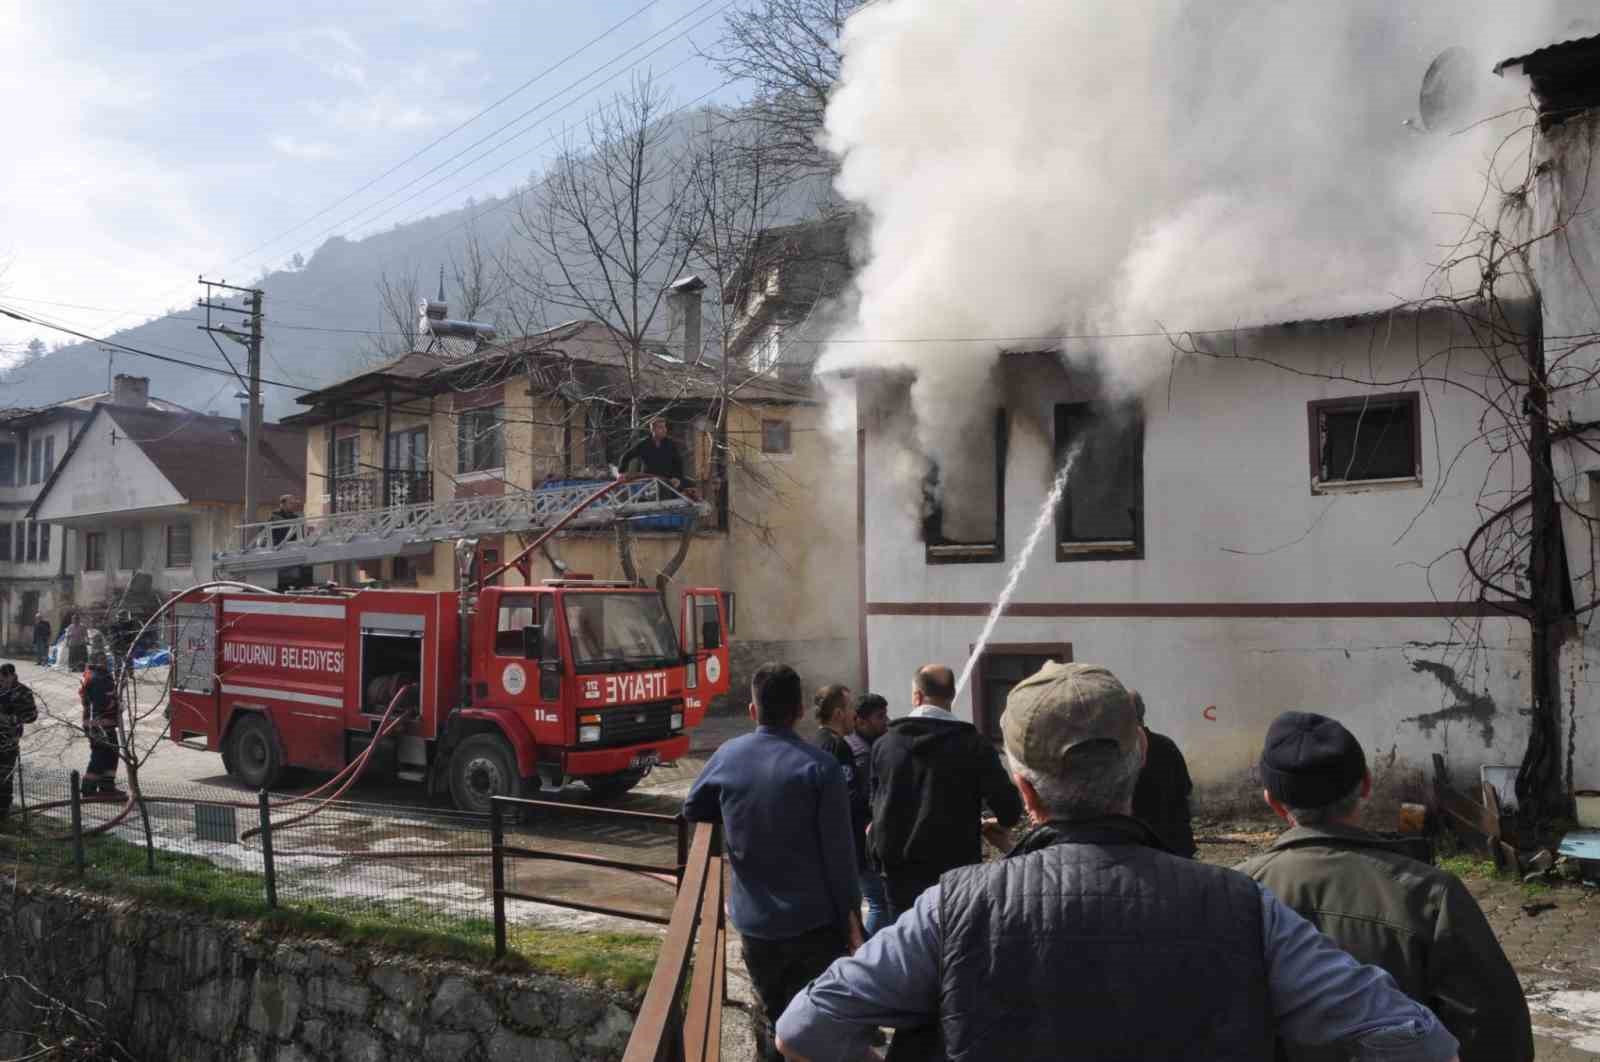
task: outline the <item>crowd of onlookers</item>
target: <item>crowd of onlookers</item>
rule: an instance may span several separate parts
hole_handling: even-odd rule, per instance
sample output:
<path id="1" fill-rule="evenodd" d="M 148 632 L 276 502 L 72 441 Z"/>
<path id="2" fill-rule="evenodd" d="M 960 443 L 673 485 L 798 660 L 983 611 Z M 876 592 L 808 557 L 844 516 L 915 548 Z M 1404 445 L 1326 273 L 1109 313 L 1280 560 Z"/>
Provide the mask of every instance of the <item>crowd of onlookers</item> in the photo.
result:
<path id="1" fill-rule="evenodd" d="M 1232 870 L 1199 862 L 1190 819 L 1191 778 L 1177 745 L 1145 727 L 1145 701 L 1101 666 L 1050 663 L 1010 691 L 1000 723 L 1003 750 L 951 711 L 958 690 L 950 668 L 926 666 L 913 677 L 909 713 L 892 721 L 885 697 L 828 685 L 814 693 L 817 739 L 807 743 L 797 731 L 805 700 L 800 676 L 780 663 L 756 671 L 749 711 L 756 728 L 717 749 L 687 797 L 690 820 L 721 823 L 731 874 L 728 908 L 761 1009 L 762 1058 L 888 1059 L 1355 1059 L 1523 1062 L 1533 1057 L 1531 1022 L 1519 982 L 1476 902 L 1456 877 L 1409 856 L 1405 846 L 1359 826 L 1372 781 L 1360 743 L 1338 721 L 1311 713 L 1285 712 L 1265 734 L 1259 765 L 1267 805 L 1291 827 L 1262 854 Z M 985 839 L 1005 856 L 984 862 Z"/>

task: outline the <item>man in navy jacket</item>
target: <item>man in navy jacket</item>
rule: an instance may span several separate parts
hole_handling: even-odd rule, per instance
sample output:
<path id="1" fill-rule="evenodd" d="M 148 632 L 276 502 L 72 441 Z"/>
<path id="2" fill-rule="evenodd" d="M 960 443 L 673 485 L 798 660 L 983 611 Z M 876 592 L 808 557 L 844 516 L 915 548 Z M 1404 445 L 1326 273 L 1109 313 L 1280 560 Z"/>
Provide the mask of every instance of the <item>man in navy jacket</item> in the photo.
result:
<path id="1" fill-rule="evenodd" d="M 860 898 L 846 778 L 837 759 L 799 737 L 794 728 L 803 711 L 801 678 L 787 665 L 765 664 L 754 674 L 749 712 L 758 729 L 722 745 L 711 757 L 687 797 L 684 814 L 691 821 L 721 823 L 732 880 L 728 902 L 729 918 L 742 937 L 744 960 L 763 1010 L 762 1049 L 764 1058 L 780 1059 L 772 1040 L 772 1025 L 795 995 L 835 960 L 861 944 Z"/>

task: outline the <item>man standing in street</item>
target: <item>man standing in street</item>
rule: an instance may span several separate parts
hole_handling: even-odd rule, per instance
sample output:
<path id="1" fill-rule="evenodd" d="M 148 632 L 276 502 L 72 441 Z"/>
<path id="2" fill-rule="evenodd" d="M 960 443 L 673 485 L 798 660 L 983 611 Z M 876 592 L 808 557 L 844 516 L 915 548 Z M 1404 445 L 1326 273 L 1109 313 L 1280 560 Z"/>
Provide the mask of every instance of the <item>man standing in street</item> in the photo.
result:
<path id="1" fill-rule="evenodd" d="M 832 755 L 801 739 L 794 729 L 804 709 L 801 679 L 791 667 L 769 662 L 754 673 L 749 711 L 757 730 L 722 744 L 708 761 L 685 800 L 684 815 L 690 821 L 720 823 L 732 878 L 728 901 L 729 919 L 741 936 L 745 962 L 764 1015 L 760 1024 L 763 1058 L 779 1059 L 770 1028 L 795 994 L 839 957 L 860 945 L 861 933 L 855 852 L 851 837 L 849 801 L 844 771 Z"/>
<path id="2" fill-rule="evenodd" d="M 37 666 L 48 666 L 48 657 L 50 645 L 50 637 L 52 632 L 50 623 L 43 613 L 39 613 L 36 617 L 33 627 L 32 634 Z"/>
<path id="3" fill-rule="evenodd" d="M 1148 754 L 1134 793 L 1133 814 L 1153 830 L 1168 850 L 1177 855 L 1192 858 L 1198 853 L 1193 837 L 1190 803 L 1192 784 L 1184 757 L 1175 742 L 1164 735 L 1151 731 L 1145 724 L 1145 704 L 1139 691 L 1130 691 L 1147 742 Z"/>
<path id="4" fill-rule="evenodd" d="M 18 681 L 15 666 L 8 662 L 0 665 L 0 824 L 8 820 L 13 798 L 14 777 L 17 772 L 20 752 L 20 741 L 26 724 L 35 722 L 38 714 L 32 690 Z"/>
<path id="5" fill-rule="evenodd" d="M 867 799 L 866 818 L 870 824 L 871 799 L 874 788 L 871 760 L 871 748 L 888 729 L 888 704 L 883 696 L 866 692 L 857 699 L 854 730 L 846 739 L 852 754 L 856 779 Z M 874 864 L 867 837 L 864 832 L 857 839 L 860 852 L 858 875 L 866 907 L 864 931 L 868 938 L 891 921 L 884 879 Z"/>
<path id="6" fill-rule="evenodd" d="M 624 471 L 634 459 L 639 459 L 644 473 L 667 480 L 674 489 L 680 487 L 684 478 L 684 462 L 677 445 L 668 437 L 667 424 L 662 417 L 654 417 L 649 422 L 649 436 L 637 443 L 622 455 L 617 467 Z"/>
<path id="7" fill-rule="evenodd" d="M 81 673 L 85 669 L 88 659 L 88 631 L 77 614 L 73 613 L 68 618 L 68 624 L 65 630 L 65 647 L 68 669 L 74 673 Z"/>
<path id="8" fill-rule="evenodd" d="M 1277 718 L 1268 731 L 1260 763 L 1267 805 L 1291 827 L 1264 852 L 1239 866 L 1358 960 L 1384 967 L 1408 995 L 1432 1008 L 1459 1042 L 1463 1062 L 1526 1062 L 1534 1057 L 1530 1015 L 1519 980 L 1476 901 L 1457 877 L 1407 856 L 1401 846 L 1359 827 L 1362 805 L 1371 795 L 1371 778 L 1360 743 L 1341 723 L 1314 713 L 1287 712 Z M 1296 1062 L 1338 1057 L 1322 1052 L 1291 1047 L 1286 1056 Z"/>
<path id="9" fill-rule="evenodd" d="M 950 668 L 929 664 L 918 671 L 913 681 L 911 715 L 892 722 L 873 748 L 872 846 L 886 879 L 891 917 L 900 917 L 923 890 L 936 882 L 945 871 L 982 860 L 982 810 L 986 803 L 1001 827 L 1012 827 L 1022 816 L 1022 803 L 994 748 L 972 724 L 962 721 L 949 710 L 955 696 L 955 678 Z"/>
<path id="10" fill-rule="evenodd" d="M 97 651 L 90 659 L 90 669 L 85 673 L 80 690 L 80 701 L 83 709 L 82 726 L 90 742 L 90 760 L 81 781 L 81 794 L 87 797 L 122 798 L 126 795 L 116 788 L 116 776 L 119 764 L 118 705 L 116 681 L 110 672 L 105 654 Z"/>
<path id="11" fill-rule="evenodd" d="M 1147 827 L 1131 817 L 1132 796 L 1146 744 L 1128 692 L 1108 670 L 1088 664 L 1049 664 L 1011 690 L 1001 724 L 1007 757 L 1035 828 L 1004 860 L 952 870 L 917 899 L 911 911 L 799 993 L 778 1024 L 779 1047 L 792 1059 L 860 1059 L 875 1026 L 897 1029 L 889 1057 L 968 1060 L 1147 1059 L 1169 1062 L 1273 1062 L 1275 1035 L 1291 1042 L 1339 1044 L 1348 1058 L 1387 1062 L 1444 1062 L 1454 1056 L 1457 1042 L 1430 1011 L 1404 995 L 1382 969 L 1361 965 L 1244 874 L 1165 853 Z"/>

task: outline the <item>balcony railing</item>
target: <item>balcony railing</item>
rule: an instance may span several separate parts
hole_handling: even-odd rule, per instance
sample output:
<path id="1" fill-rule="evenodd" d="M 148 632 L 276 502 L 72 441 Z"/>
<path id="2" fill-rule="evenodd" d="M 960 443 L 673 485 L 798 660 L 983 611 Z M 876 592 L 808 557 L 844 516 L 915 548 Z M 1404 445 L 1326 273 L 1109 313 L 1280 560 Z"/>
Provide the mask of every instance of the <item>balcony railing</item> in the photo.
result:
<path id="1" fill-rule="evenodd" d="M 241 548 L 216 553 L 220 567 L 248 560 L 247 566 L 271 567 L 354 559 L 375 555 L 371 547 L 381 544 L 422 543 L 533 530 L 552 526 L 597 489 L 597 483 L 585 481 L 496 496 L 475 496 L 350 512 L 338 511 L 315 517 L 247 524 L 239 528 Z M 623 518 L 649 527 L 655 518 L 694 514 L 703 519 L 711 515 L 712 506 L 682 494 L 656 478 L 627 482 L 587 508 L 566 526 L 574 530 L 607 528 Z"/>
<path id="2" fill-rule="evenodd" d="M 372 476 L 341 476 L 333 480 L 330 502 L 331 511 L 339 513 L 347 513 L 373 509 L 378 507 L 376 478 Z"/>
<path id="3" fill-rule="evenodd" d="M 390 470 L 385 473 L 385 506 L 399 506 L 433 502 L 432 475 L 431 470 Z"/>

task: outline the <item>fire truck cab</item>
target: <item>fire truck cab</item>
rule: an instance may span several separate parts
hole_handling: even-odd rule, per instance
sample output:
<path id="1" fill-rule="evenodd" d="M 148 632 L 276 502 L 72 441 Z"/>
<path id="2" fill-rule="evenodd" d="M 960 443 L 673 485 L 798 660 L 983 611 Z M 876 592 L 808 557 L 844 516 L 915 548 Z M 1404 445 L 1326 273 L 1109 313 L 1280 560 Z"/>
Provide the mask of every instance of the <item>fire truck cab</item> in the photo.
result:
<path id="1" fill-rule="evenodd" d="M 338 772 L 369 747 L 395 694 L 409 718 L 373 748 L 365 774 L 425 784 L 431 792 L 448 792 L 459 809 L 483 812 L 494 795 L 516 795 L 577 778 L 602 799 L 628 792 L 655 766 L 681 758 L 711 699 L 727 691 L 732 595 L 709 587 L 684 590 L 676 628 L 659 593 L 629 584 L 569 578 L 526 587 L 487 588 L 468 600 L 465 612 L 458 591 L 346 590 L 296 594 L 216 593 L 181 602 L 174 607 L 171 739 L 220 752 L 228 772 L 252 788 L 271 788 L 290 767 Z"/>

